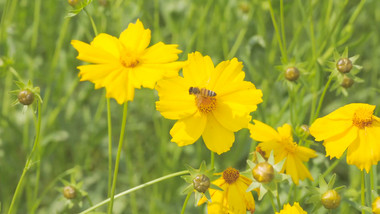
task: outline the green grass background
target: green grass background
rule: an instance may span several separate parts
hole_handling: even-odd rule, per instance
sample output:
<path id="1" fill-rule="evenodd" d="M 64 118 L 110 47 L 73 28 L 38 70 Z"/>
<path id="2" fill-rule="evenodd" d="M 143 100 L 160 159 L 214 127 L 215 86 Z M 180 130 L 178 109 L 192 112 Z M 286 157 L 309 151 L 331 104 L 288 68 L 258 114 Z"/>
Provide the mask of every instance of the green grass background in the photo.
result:
<path id="1" fill-rule="evenodd" d="M 288 121 L 294 127 L 309 123 L 329 74 L 325 63 L 333 60 L 333 51 L 343 52 L 346 46 L 349 50 L 349 56 L 361 55 L 357 63 L 364 67 L 359 76 L 365 82 L 354 84 L 348 91 L 348 97 L 331 90 L 327 92 L 320 115 L 324 115 L 339 107 L 352 102 L 361 102 L 379 105 L 380 33 L 380 2 L 376 0 L 321 0 L 285 0 L 283 7 L 283 26 L 286 43 L 288 63 L 292 60 L 298 64 L 301 71 L 301 79 L 293 84 L 287 83 L 277 66 L 284 66 L 284 58 L 281 54 L 270 14 L 268 1 L 205 0 L 95 0 L 86 8 L 93 17 L 98 31 L 117 36 L 132 22 L 139 18 L 152 32 L 152 44 L 160 41 L 177 44 L 183 52 L 179 58 L 185 61 L 189 52 L 198 51 L 212 58 L 215 64 L 236 56 L 243 63 L 247 78 L 263 91 L 263 102 L 252 117 L 277 127 Z M 72 39 L 90 42 L 94 35 L 89 19 L 83 11 L 73 18 L 65 18 L 71 7 L 63 0 L 42 1 L 16 0 L 0 0 L 1 25 L 0 34 L 0 125 L 0 199 L 2 213 L 7 211 L 35 137 L 32 110 L 23 114 L 21 105 L 10 106 L 14 98 L 8 92 L 16 89 L 15 77 L 9 70 L 14 68 L 26 83 L 28 79 L 41 88 L 41 95 L 44 101 L 42 115 L 40 176 L 36 177 L 37 163 L 28 171 L 21 195 L 18 200 L 15 213 L 63 213 L 67 204 L 61 193 L 61 189 L 64 185 L 60 179 L 83 182 L 82 189 L 87 192 L 93 203 L 104 200 L 107 194 L 108 163 L 106 102 L 103 89 L 93 91 L 94 85 L 88 81 L 79 83 L 76 66 L 82 63 L 76 59 L 77 53 L 70 43 Z M 185 169 L 185 163 L 197 168 L 202 160 L 210 161 L 210 153 L 201 141 L 189 146 L 181 148 L 171 142 L 169 132 L 173 122 L 165 119 L 155 109 L 155 102 L 159 98 L 154 90 L 141 89 L 136 91 L 135 101 L 129 103 L 126 133 L 116 192 L 122 191 L 164 175 Z M 180 193 L 186 185 L 182 179 L 174 178 L 115 200 L 114 213 L 180 213 L 185 196 Z M 241 170 L 246 170 L 246 160 L 256 144 L 250 138 L 247 129 L 236 133 L 236 140 L 230 152 L 217 156 L 215 161 L 217 172 L 231 166 Z M 348 186 L 339 213 L 356 213 L 352 200 L 359 201 L 360 176 L 355 167 L 348 167 L 343 160 L 334 171 L 338 174 L 337 183 Z M 122 111 L 122 107 L 112 99 L 111 103 L 112 113 L 114 154 L 116 154 Z M 319 143 L 312 147 L 322 154 L 309 164 L 314 178 L 324 171 L 332 161 L 324 157 L 324 150 Z M 257 214 L 272 212 L 269 201 L 264 198 L 263 202 L 256 201 Z M 276 22 L 281 30 L 280 0 L 272 0 Z M 194 207 L 192 198 L 185 213 L 202 213 L 204 208 Z M 306 192 L 304 187 L 300 187 L 295 201 L 302 201 Z M 281 200 L 286 203 L 289 185 L 283 185 Z M 88 200 L 83 199 L 83 209 L 90 206 Z M 40 180 L 37 195 L 35 189 L 36 179 Z M 301 204 L 308 210 L 312 206 Z M 105 206 L 96 211 L 105 211 Z"/>

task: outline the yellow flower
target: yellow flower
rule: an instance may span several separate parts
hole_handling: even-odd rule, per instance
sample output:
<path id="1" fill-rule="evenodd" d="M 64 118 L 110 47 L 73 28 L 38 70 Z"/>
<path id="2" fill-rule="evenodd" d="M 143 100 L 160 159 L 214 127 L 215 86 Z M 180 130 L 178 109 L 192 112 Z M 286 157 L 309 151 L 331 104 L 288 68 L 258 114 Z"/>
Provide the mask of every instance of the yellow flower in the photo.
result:
<path id="1" fill-rule="evenodd" d="M 247 127 L 251 118 L 250 112 L 255 111 L 258 103 L 262 102 L 262 94 L 261 90 L 256 89 L 253 83 L 244 80 L 245 74 L 242 70 L 242 63 L 235 58 L 222 62 L 215 67 L 209 56 L 202 56 L 199 52 L 195 52 L 188 55 L 187 65 L 183 68 L 183 77 L 179 76 L 174 78 L 162 80 L 157 83 L 157 88 L 160 99 L 156 104 L 156 108 L 164 117 L 174 120 L 178 120 L 170 131 L 172 137 L 172 141 L 182 146 L 193 144 L 201 135 L 208 149 L 219 154 L 228 151 L 234 142 L 234 132 Z"/>
<path id="2" fill-rule="evenodd" d="M 106 97 L 113 98 L 120 104 L 128 101 L 132 101 L 134 97 L 134 89 L 142 87 L 154 88 L 156 81 L 164 77 L 172 77 L 178 75 L 178 71 L 182 66 L 182 62 L 174 62 L 178 59 L 178 55 L 182 51 L 177 49 L 178 45 L 167 45 L 161 42 L 147 48 L 150 42 L 151 36 L 151 30 L 145 29 L 141 21 L 137 19 L 136 24 L 130 23 L 127 29 L 121 33 L 119 39 L 110 35 L 102 33 L 95 37 L 93 41 L 89 44 L 76 40 L 72 40 L 71 43 L 78 52 L 77 59 L 95 64 L 78 66 L 80 79 L 82 81 L 90 81 L 95 83 L 95 89 L 106 87 Z"/>
<path id="3" fill-rule="evenodd" d="M 209 202 L 207 207 L 208 211 L 208 214 L 246 214 L 247 210 L 253 213 L 255 209 L 255 204 L 254 199 L 251 192 L 245 192 L 252 181 L 248 178 L 240 174 L 238 170 L 230 167 L 223 172 L 221 177 L 214 181 L 213 184 L 224 190 L 222 191 L 214 189 L 209 189 L 211 197 L 211 203 Z M 198 206 L 202 204 L 208 200 L 205 196 L 198 202 Z"/>
<path id="4" fill-rule="evenodd" d="M 289 203 L 284 205 L 283 209 L 279 212 L 276 212 L 276 214 L 307 214 L 307 212 L 303 210 L 300 206 L 298 202 L 294 202 L 294 204 L 292 207 Z"/>
<path id="5" fill-rule="evenodd" d="M 307 162 L 309 159 L 317 156 L 315 151 L 309 148 L 297 145 L 293 140 L 291 129 L 290 125 L 286 124 L 278 128 L 278 132 L 271 127 L 257 120 L 253 120 L 254 124 L 250 124 L 249 127 L 252 139 L 262 142 L 258 146 L 265 152 L 267 159 L 271 151 L 273 150 L 276 164 L 286 158 L 284 165 L 281 171 L 291 176 L 294 183 L 298 185 L 300 179 L 302 180 L 306 178 L 313 179 L 310 173 L 306 167 L 302 162 Z"/>
<path id="6" fill-rule="evenodd" d="M 356 165 L 361 170 L 365 169 L 368 173 L 372 165 L 376 165 L 380 158 L 380 145 L 379 141 L 380 137 L 380 119 L 372 114 L 376 106 L 362 103 L 353 103 L 342 107 L 329 114 L 324 117 L 318 119 L 310 126 L 310 133 L 314 136 L 316 141 L 324 141 L 323 144 L 326 150 L 326 156 L 330 156 L 331 160 L 333 157 L 340 158 L 347 148 L 347 159 L 348 164 Z"/>

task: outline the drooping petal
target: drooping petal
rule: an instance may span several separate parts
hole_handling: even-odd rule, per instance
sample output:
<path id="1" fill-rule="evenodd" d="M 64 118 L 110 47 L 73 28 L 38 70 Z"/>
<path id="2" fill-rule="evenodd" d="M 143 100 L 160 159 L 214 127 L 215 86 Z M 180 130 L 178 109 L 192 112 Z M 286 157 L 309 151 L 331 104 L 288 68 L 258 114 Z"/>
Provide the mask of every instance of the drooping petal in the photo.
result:
<path id="1" fill-rule="evenodd" d="M 255 139 L 254 140 L 263 142 L 268 141 L 280 141 L 281 139 L 281 138 L 277 132 L 271 127 L 257 120 L 253 120 L 254 124 L 255 125 L 250 124 L 248 127 L 250 130 L 251 138 Z"/>
<path id="2" fill-rule="evenodd" d="M 160 100 L 156 102 L 156 107 L 159 112 L 166 118 L 175 120 L 185 118 L 190 116 L 194 114 L 198 110 L 195 104 L 194 96 L 188 94 L 188 84 L 184 78 L 178 76 L 178 77 L 171 78 L 158 81 L 156 88 L 157 88 Z"/>
<path id="3" fill-rule="evenodd" d="M 293 155 L 289 155 L 286 160 L 284 166 L 284 167 L 286 174 L 290 175 L 293 181 L 297 186 L 299 182 L 299 174 L 297 168 L 297 163 L 296 163 L 294 158 Z"/>
<path id="4" fill-rule="evenodd" d="M 218 122 L 217 121 L 211 113 L 207 117 L 207 124 L 202 135 L 204 141 L 208 149 L 220 155 L 220 154 L 230 150 L 234 142 L 235 138 L 234 133 L 225 128 Z"/>
<path id="5" fill-rule="evenodd" d="M 205 129 L 207 117 L 198 112 L 195 113 L 195 114 L 186 118 L 178 120 L 174 125 L 170 131 L 170 135 L 172 136 L 172 140 L 170 141 L 177 143 L 178 146 L 183 146 L 191 144 L 198 140 L 202 134 Z"/>
<path id="6" fill-rule="evenodd" d="M 167 45 L 162 42 L 158 42 L 158 43 L 146 49 L 139 59 L 140 62 L 146 64 L 156 64 L 167 63 L 172 62 L 178 59 L 178 54 L 182 52 L 181 50 L 177 49 L 179 45 Z"/>
<path id="7" fill-rule="evenodd" d="M 240 194 L 244 196 L 244 203 L 246 207 L 246 210 L 253 212 L 255 209 L 255 202 L 253 196 L 251 192 L 247 192 L 248 186 L 253 182 L 250 179 L 242 175 L 240 175 L 240 176 L 236 183 L 238 189 L 240 193 Z"/>
<path id="8" fill-rule="evenodd" d="M 239 181 L 237 181 L 234 183 L 229 185 L 229 191 L 227 195 L 227 200 L 229 205 L 229 209 L 231 212 L 232 213 L 238 213 L 236 214 L 242 213 L 246 213 L 246 208 L 244 194 L 245 196 L 245 192 L 241 192 L 236 183 Z"/>
<path id="9" fill-rule="evenodd" d="M 113 78 L 107 78 L 112 76 L 110 75 L 106 78 L 105 79 L 106 97 L 109 98 L 113 98 L 120 104 L 121 104 L 128 101 L 132 101 L 134 98 L 134 91 L 135 89 L 133 83 L 133 77 L 131 72 L 126 71 L 122 69 L 120 73 L 119 71 Z"/>
<path id="10" fill-rule="evenodd" d="M 136 24 L 131 23 L 127 26 L 129 27 L 121 33 L 119 39 L 122 43 L 124 47 L 125 48 L 129 51 L 135 52 L 139 54 L 141 54 L 148 46 L 150 42 L 151 38 L 151 31 L 148 29 L 144 29 L 144 27 L 142 23 L 139 19 L 137 19 Z"/>
<path id="11" fill-rule="evenodd" d="M 86 62 L 104 64 L 115 63 L 119 63 L 120 54 L 119 47 L 119 42 L 116 37 L 111 36 L 107 34 L 102 33 L 95 37 L 91 44 L 91 45 L 85 43 L 77 40 L 72 40 L 71 43 L 78 52 L 77 60 L 78 59 Z"/>
<path id="12" fill-rule="evenodd" d="M 358 135 L 358 128 L 353 126 L 349 127 L 345 132 L 327 139 L 325 140 L 323 144 L 326 150 L 326 156 L 330 156 L 330 159 L 335 158 L 333 157 L 340 158 L 342 155 L 351 144 L 357 139 Z"/>
<path id="13" fill-rule="evenodd" d="M 301 146 L 298 146 L 297 149 L 297 156 L 301 161 L 306 162 L 311 158 L 313 158 L 317 156 L 316 152 L 313 150 L 309 148 Z"/>
<path id="14" fill-rule="evenodd" d="M 208 56 L 203 56 L 198 52 L 193 52 L 195 53 L 190 53 L 188 56 L 188 60 L 187 64 L 183 69 L 183 76 L 190 81 L 191 81 L 192 87 L 206 87 L 206 84 L 208 84 L 211 72 L 214 70 L 214 65 L 210 57 Z"/>

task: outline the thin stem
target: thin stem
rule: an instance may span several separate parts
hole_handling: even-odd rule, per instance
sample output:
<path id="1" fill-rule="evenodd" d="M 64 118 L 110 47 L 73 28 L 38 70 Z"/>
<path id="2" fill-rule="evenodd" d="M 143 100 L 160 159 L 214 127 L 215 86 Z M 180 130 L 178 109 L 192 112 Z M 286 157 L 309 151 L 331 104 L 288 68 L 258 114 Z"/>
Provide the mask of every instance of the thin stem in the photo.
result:
<path id="1" fill-rule="evenodd" d="M 108 148 L 109 164 L 108 169 L 109 167 L 108 174 L 108 192 L 107 196 L 110 197 L 112 185 L 112 130 L 111 115 L 110 102 L 110 98 L 106 98 L 107 102 L 107 114 L 108 132 Z"/>
<path id="2" fill-rule="evenodd" d="M 169 179 L 174 177 L 179 176 L 186 174 L 190 173 L 189 172 L 188 170 L 183 170 L 185 171 L 182 171 L 170 174 L 156 179 L 140 185 L 133 188 L 129 189 L 114 196 L 114 199 L 121 197 L 138 190 L 156 183 Z M 78 214 L 85 214 L 90 212 L 110 202 L 110 198 L 107 199 L 95 205 L 80 213 Z"/>
<path id="3" fill-rule="evenodd" d="M 108 214 L 112 214 L 113 204 L 115 191 L 117 178 L 119 166 L 120 158 L 121 153 L 123 144 L 125 128 L 126 125 L 127 111 L 128 102 L 125 102 L 124 105 L 123 115 L 121 131 L 120 132 L 119 144 L 117 154 L 115 165 L 114 173 L 113 178 L 111 193 L 110 198 L 110 203 L 108 207 Z"/>
<path id="4" fill-rule="evenodd" d="M 89 18 L 95 35 L 96 37 L 98 34 L 98 32 L 95 24 L 91 15 L 87 12 L 86 8 L 83 8 L 83 9 Z"/>
<path id="5" fill-rule="evenodd" d="M 363 209 L 365 206 L 365 178 L 364 171 L 361 171 L 361 198 L 362 212 L 360 213 L 365 214 L 365 210 Z"/>
<path id="6" fill-rule="evenodd" d="M 182 208 L 181 214 L 184 214 L 185 212 L 185 211 L 188 201 L 189 200 L 192 193 L 193 192 L 189 192 L 187 195 Z"/>
<path id="7" fill-rule="evenodd" d="M 278 210 L 276 208 L 276 206 L 274 202 L 272 193 L 270 192 L 268 192 L 269 198 L 270 196 L 270 201 L 274 212 L 275 214 Z"/>
<path id="8" fill-rule="evenodd" d="M 274 184 L 276 185 L 277 192 L 276 196 L 278 208 L 278 210 L 281 210 L 281 204 L 279 196 L 279 192 L 277 187 L 278 185 L 278 183 Z"/>
<path id="9" fill-rule="evenodd" d="M 328 82 L 327 82 L 320 98 L 316 112 L 314 116 L 313 121 L 311 121 L 311 123 L 318 117 L 323 101 L 328 88 L 329 88 L 331 82 L 333 78 L 333 77 L 334 76 L 330 75 Z"/>
<path id="10" fill-rule="evenodd" d="M 340 162 L 343 158 L 340 158 L 336 159 L 333 163 L 333 165 L 332 163 L 326 171 L 325 169 L 325 172 L 321 175 L 322 177 L 323 178 L 327 176 Z"/>
<path id="11" fill-rule="evenodd" d="M 212 150 L 211 153 L 211 169 L 215 168 L 214 167 L 214 162 L 215 154 Z"/>
<path id="12" fill-rule="evenodd" d="M 31 152 L 28 157 L 21 176 L 16 188 L 15 192 L 12 199 L 8 212 L 8 214 L 11 214 L 18 195 L 19 195 L 21 191 L 21 187 L 25 176 L 27 171 L 29 170 L 31 166 L 32 156 L 37 147 L 37 146 L 39 143 L 40 136 L 41 118 L 41 103 L 38 101 L 37 100 L 38 104 L 38 109 L 37 107 L 38 115 L 37 120 L 36 135 L 33 147 Z"/>
<path id="13" fill-rule="evenodd" d="M 285 26 L 284 22 L 285 24 L 283 4 L 283 0 L 281 0 L 280 3 L 280 13 L 281 27 L 281 31 L 283 46 L 285 54 L 287 53 L 286 37 L 285 32 Z"/>
<path id="14" fill-rule="evenodd" d="M 271 0 L 268 0 L 270 12 L 273 25 L 274 28 L 276 32 L 276 36 L 278 41 L 280 50 L 285 64 L 287 64 L 287 55 L 283 46 L 280 33 L 275 19 L 273 8 L 271 2 Z"/>

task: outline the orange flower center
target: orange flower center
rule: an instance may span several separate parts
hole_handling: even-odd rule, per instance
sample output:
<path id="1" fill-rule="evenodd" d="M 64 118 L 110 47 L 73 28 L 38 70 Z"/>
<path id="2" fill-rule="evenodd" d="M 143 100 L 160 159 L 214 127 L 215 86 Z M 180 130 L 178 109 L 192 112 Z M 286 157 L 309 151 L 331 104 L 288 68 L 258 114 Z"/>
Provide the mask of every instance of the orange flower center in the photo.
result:
<path id="1" fill-rule="evenodd" d="M 197 94 L 195 98 L 195 102 L 197 107 L 198 107 L 199 111 L 203 113 L 208 113 L 216 109 L 216 98 L 214 97 L 202 96 L 204 95 Z"/>
<path id="2" fill-rule="evenodd" d="M 368 127 L 372 124 L 373 118 L 373 109 L 363 106 L 364 107 L 359 107 L 355 112 L 352 120 L 354 125 L 361 129 Z"/>
<path id="3" fill-rule="evenodd" d="M 289 152 L 290 153 L 295 153 L 297 149 L 297 145 L 298 146 L 294 141 L 293 143 L 293 139 L 290 137 L 286 138 L 284 138 L 282 139 L 282 143 L 284 146 L 285 150 Z"/>
<path id="4" fill-rule="evenodd" d="M 222 177 L 223 175 L 223 179 L 229 184 L 232 184 L 233 183 L 238 179 L 240 175 L 239 176 L 239 171 L 231 167 L 228 168 L 224 171 Z"/>
<path id="5" fill-rule="evenodd" d="M 137 57 L 126 50 L 125 50 L 121 52 L 120 57 L 120 62 L 124 67 L 128 68 L 132 68 L 136 66 L 139 62 Z"/>

